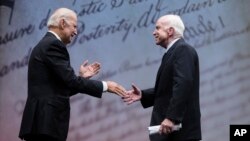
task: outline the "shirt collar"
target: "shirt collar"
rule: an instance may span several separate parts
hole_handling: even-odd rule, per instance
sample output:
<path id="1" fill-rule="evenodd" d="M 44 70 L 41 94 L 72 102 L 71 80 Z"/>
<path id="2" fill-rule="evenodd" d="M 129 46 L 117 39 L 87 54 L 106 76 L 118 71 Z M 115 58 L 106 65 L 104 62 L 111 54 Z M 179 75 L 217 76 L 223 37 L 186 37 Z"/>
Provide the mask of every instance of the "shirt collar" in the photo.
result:
<path id="1" fill-rule="evenodd" d="M 49 32 L 56 36 L 57 39 L 61 41 L 62 41 L 60 37 L 54 32 L 52 31 L 47 31 Z"/>
<path id="2" fill-rule="evenodd" d="M 168 50 L 172 47 L 174 43 L 180 39 L 181 38 L 177 38 L 175 39 L 171 42 L 170 43 L 167 47 L 166 50 L 166 54 Z"/>

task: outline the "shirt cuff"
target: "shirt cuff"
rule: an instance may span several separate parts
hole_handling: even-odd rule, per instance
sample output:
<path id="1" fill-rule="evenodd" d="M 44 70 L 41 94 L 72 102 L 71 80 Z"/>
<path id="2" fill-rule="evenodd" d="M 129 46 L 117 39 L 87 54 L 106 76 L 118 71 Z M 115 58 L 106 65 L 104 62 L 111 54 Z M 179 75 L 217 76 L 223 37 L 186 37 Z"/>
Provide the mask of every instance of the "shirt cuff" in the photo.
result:
<path id="1" fill-rule="evenodd" d="M 107 82 L 103 81 L 102 80 L 103 88 L 103 92 L 105 92 L 109 89 L 108 88 Z"/>

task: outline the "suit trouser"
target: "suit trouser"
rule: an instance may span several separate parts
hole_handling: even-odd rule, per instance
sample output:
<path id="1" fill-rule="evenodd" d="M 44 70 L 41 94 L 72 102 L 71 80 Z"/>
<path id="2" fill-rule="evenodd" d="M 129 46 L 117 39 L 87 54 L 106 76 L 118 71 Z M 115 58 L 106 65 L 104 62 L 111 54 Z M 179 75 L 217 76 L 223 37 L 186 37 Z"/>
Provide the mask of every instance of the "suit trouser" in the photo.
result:
<path id="1" fill-rule="evenodd" d="M 35 135 L 29 136 L 25 138 L 25 141 L 59 141 L 59 140 L 47 135 L 42 135 L 44 134 L 40 135 Z"/>
<path id="2" fill-rule="evenodd" d="M 150 137 L 150 141 L 178 141 L 175 139 L 171 138 L 171 136 L 167 136 L 158 134 L 154 134 L 149 136 Z M 188 139 L 186 140 L 177 140 L 180 141 L 201 141 L 198 139 Z"/>

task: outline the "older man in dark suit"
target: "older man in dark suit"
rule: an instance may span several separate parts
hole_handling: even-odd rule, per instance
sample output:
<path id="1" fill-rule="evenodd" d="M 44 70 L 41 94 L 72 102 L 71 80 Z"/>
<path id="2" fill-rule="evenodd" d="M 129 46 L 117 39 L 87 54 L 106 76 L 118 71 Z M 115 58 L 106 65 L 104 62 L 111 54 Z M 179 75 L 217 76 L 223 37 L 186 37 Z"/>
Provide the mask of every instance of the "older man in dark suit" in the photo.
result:
<path id="1" fill-rule="evenodd" d="M 183 34 L 185 27 L 180 17 L 176 15 L 166 15 L 159 18 L 156 24 L 153 34 L 155 38 L 156 44 L 166 49 L 166 53 L 164 55 L 159 69 L 157 75 L 155 85 L 152 89 L 142 90 L 132 84 L 133 89 L 128 92 L 129 96 L 125 97 L 124 101 L 130 104 L 136 101 L 140 100 L 144 109 L 154 105 L 151 120 L 151 126 L 160 125 L 159 132 L 158 134 L 150 135 L 150 141 L 196 141 L 201 140 L 201 131 L 199 93 L 199 61 L 198 56 L 194 48 L 193 48 L 184 41 Z M 172 130 L 175 125 L 182 123 L 182 128 L 177 131 Z"/>
<path id="2" fill-rule="evenodd" d="M 80 68 L 80 76 L 76 76 L 74 71 L 70 64 L 70 60 L 66 45 L 71 42 L 72 38 L 77 34 L 77 16 L 75 12 L 66 8 L 58 8 L 51 16 L 48 21 L 48 28 L 49 30 L 33 50 L 30 57 L 28 68 L 28 96 L 23 115 L 19 137 L 28 141 L 66 141 L 69 126 L 70 106 L 69 97 L 77 93 L 84 93 L 96 97 L 101 98 L 103 92 L 107 91 L 113 93 L 123 96 L 126 94 L 124 88 L 116 83 L 111 81 L 106 82 L 102 81 L 90 80 L 89 78 L 96 74 L 100 67 L 100 63 L 95 63 L 88 65 L 86 61 Z"/>

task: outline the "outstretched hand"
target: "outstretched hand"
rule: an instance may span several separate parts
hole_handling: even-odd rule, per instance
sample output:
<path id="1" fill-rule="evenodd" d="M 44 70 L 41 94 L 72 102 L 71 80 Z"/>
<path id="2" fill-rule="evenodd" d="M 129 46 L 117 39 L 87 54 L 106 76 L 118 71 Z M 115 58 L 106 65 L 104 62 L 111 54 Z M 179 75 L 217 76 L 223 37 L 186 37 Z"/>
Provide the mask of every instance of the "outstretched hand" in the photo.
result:
<path id="1" fill-rule="evenodd" d="M 115 82 L 111 81 L 107 81 L 108 89 L 107 91 L 118 95 L 122 97 L 125 97 L 127 95 L 126 92 L 125 88 Z"/>
<path id="2" fill-rule="evenodd" d="M 132 89 L 128 91 L 127 90 L 127 94 L 124 98 L 123 96 L 123 101 L 127 103 L 128 105 L 133 103 L 134 102 L 139 101 L 141 99 L 142 95 L 141 91 L 138 87 L 133 84 L 132 85 Z"/>
<path id="3" fill-rule="evenodd" d="M 85 78 L 90 78 L 98 73 L 100 69 L 100 63 L 96 62 L 92 63 L 93 64 L 88 65 L 88 60 L 87 60 L 85 61 L 84 61 L 82 65 L 80 67 L 79 75 Z"/>

